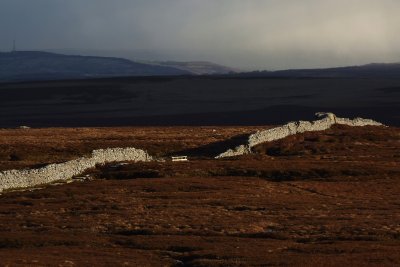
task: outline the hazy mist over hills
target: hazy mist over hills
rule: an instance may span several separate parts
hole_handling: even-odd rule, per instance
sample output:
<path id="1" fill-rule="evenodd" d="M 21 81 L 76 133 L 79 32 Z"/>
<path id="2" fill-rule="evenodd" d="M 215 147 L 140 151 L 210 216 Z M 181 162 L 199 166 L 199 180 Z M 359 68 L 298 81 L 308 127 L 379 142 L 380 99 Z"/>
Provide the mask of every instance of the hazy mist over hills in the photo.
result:
<path id="1" fill-rule="evenodd" d="M 295 0 L 280 1 L 270 0 L 202 0 L 154 0 L 150 1 L 138 0 L 71 0 L 67 1 L 59 0 L 2 0 L 0 6 L 0 50 L 5 51 L 11 50 L 13 39 L 17 39 L 17 49 L 22 50 L 30 50 L 65 49 L 107 51 L 120 51 L 120 54 L 101 54 L 97 56 L 112 56 L 133 59 L 157 61 L 208 61 L 245 70 L 271 70 L 301 68 L 312 68 L 361 65 L 373 62 L 400 62 L 400 17 L 397 13 L 400 9 L 400 2 L 393 0 L 338 0 L 334 1 L 308 0 L 301 1 Z"/>
<path id="2" fill-rule="evenodd" d="M 165 61 L 147 61 L 137 62 L 123 58 L 75 55 L 66 55 L 46 52 L 34 51 L 16 51 L 14 52 L 0 53 L 0 82 L 47 80 L 85 79 L 115 77 L 160 76 L 195 75 L 219 75 L 237 77 L 241 78 L 252 77 L 275 78 L 273 77 L 303 78 L 396 78 L 400 77 L 400 64 L 371 64 L 360 66 L 353 66 L 337 68 L 317 69 L 298 69 L 274 71 L 265 71 L 245 72 L 232 68 L 208 62 L 196 61 L 187 62 Z"/>

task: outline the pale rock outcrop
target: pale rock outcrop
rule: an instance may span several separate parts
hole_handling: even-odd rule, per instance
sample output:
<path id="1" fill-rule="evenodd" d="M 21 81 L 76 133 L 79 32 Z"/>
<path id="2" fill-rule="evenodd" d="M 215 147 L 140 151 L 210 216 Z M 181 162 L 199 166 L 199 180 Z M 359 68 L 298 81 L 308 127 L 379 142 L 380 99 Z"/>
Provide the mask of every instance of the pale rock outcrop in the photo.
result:
<path id="1" fill-rule="evenodd" d="M 369 119 L 356 118 L 352 120 L 347 118 L 338 118 L 332 113 L 324 113 L 320 112 L 315 115 L 321 119 L 314 121 L 306 121 L 290 122 L 282 126 L 257 132 L 249 136 L 247 143 L 239 146 L 234 149 L 231 149 L 215 157 L 217 158 L 221 158 L 237 156 L 251 153 L 251 148 L 259 144 L 282 139 L 288 136 L 311 131 L 321 131 L 326 130 L 337 124 L 352 126 L 384 126 L 380 123 Z"/>
<path id="2" fill-rule="evenodd" d="M 82 173 L 86 170 L 94 167 L 99 164 L 101 165 L 110 162 L 133 161 L 151 161 L 152 157 L 142 150 L 133 148 L 110 148 L 108 149 L 94 150 L 90 157 L 83 157 L 63 163 L 55 164 L 51 164 L 39 169 L 14 170 L 4 171 L 0 172 L 0 192 L 10 189 L 25 188 L 50 183 L 57 181 L 64 181 L 69 179 Z"/>

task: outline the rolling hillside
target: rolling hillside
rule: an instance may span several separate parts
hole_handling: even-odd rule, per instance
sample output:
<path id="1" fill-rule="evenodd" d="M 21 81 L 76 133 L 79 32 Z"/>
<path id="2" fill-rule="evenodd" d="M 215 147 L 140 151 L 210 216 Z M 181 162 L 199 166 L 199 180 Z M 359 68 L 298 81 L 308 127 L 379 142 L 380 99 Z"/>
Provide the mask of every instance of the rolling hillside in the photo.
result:
<path id="1" fill-rule="evenodd" d="M 181 75 L 191 74 L 190 72 L 172 67 L 151 65 L 147 64 L 134 62 L 126 59 L 108 57 L 76 56 L 66 55 L 44 52 L 22 51 L 18 52 L 0 53 L 0 81 L 15 81 L 38 80 L 82 79 L 93 78 L 123 76 L 158 76 Z"/>
<path id="2" fill-rule="evenodd" d="M 373 63 L 371 64 L 356 66 L 339 67 L 335 68 L 315 69 L 294 69 L 274 71 L 258 71 L 234 74 L 232 75 L 243 77 L 276 77 L 285 78 L 289 77 L 296 78 L 400 78 L 400 63 Z"/>

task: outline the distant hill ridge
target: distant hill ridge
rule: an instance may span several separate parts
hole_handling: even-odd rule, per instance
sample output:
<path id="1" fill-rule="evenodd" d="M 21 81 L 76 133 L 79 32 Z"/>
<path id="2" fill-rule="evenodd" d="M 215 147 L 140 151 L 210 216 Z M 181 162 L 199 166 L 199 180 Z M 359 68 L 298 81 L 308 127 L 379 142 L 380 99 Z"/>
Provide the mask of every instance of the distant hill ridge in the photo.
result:
<path id="1" fill-rule="evenodd" d="M 0 81 L 15 81 L 38 80 L 78 79 L 123 76 L 160 76 L 183 75 L 188 75 L 192 73 L 187 71 L 167 66 L 163 66 L 140 63 L 121 58 L 89 56 L 54 54 L 56 53 L 33 51 L 20 51 L 12 52 L 0 53 Z"/>
<path id="2" fill-rule="evenodd" d="M 0 52 L 0 82 L 75 79 L 84 79 L 113 77 L 156 76 L 199 75 L 221 75 L 229 77 L 234 77 L 287 78 L 400 78 L 400 63 L 375 63 L 358 66 L 341 67 L 320 69 L 294 69 L 274 71 L 264 71 L 240 72 L 236 69 L 209 62 L 200 61 L 182 62 L 173 61 L 151 62 L 138 62 L 126 59 L 114 57 L 87 56 L 75 55 L 67 55 L 48 52 L 34 51 L 19 51 L 15 52 Z"/>
<path id="3" fill-rule="evenodd" d="M 245 77 L 278 77 L 308 78 L 306 77 L 315 78 L 400 78 L 400 63 L 372 63 L 370 64 L 357 66 L 339 67 L 332 68 L 310 69 L 293 69 L 273 71 L 257 71 L 234 74 L 234 76 Z"/>

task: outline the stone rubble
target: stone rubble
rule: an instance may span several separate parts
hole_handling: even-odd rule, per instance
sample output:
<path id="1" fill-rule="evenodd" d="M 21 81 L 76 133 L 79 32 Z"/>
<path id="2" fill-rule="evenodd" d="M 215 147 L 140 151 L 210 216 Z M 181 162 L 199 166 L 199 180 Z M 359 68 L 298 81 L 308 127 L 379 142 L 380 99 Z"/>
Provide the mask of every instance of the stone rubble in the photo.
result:
<path id="1" fill-rule="evenodd" d="M 108 162 L 115 162 L 132 161 L 136 162 L 141 161 L 151 161 L 152 157 L 148 155 L 148 153 L 142 150 L 133 148 L 110 148 L 106 149 L 94 150 L 90 157 L 83 157 L 63 163 L 57 164 L 51 164 L 39 169 L 11 170 L 0 172 L 0 192 L 11 189 L 25 188 L 50 183 L 57 181 L 65 181 L 70 179 L 75 176 L 82 174 L 87 169 L 93 168 L 97 165 L 102 165 Z"/>
<path id="2" fill-rule="evenodd" d="M 290 122 L 282 126 L 257 132 L 249 136 L 247 143 L 239 146 L 234 149 L 231 149 L 215 157 L 216 158 L 223 158 L 237 156 L 251 153 L 251 148 L 259 144 L 282 139 L 288 136 L 311 131 L 321 131 L 326 130 L 337 124 L 352 126 L 384 126 L 380 123 L 369 119 L 356 118 L 352 120 L 347 118 L 338 118 L 332 113 L 324 113 L 320 112 L 315 115 L 321 119 L 314 121 L 306 121 Z"/>

